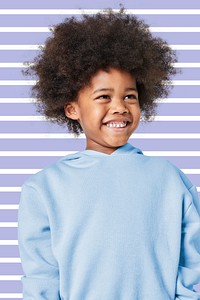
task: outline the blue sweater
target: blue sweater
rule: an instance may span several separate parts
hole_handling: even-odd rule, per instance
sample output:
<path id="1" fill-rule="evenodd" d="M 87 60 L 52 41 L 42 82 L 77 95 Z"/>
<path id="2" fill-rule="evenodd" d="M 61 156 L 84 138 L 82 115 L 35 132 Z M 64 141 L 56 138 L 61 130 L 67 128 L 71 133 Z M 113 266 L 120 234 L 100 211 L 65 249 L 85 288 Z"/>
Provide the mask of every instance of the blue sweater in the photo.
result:
<path id="1" fill-rule="evenodd" d="M 24 300 L 61 300 L 178 300 L 200 299 L 200 294 L 195 290 L 195 286 L 200 283 L 200 207 L 196 190 L 186 176 L 178 169 L 169 162 L 163 159 L 146 156 L 139 150 L 128 143 L 118 149 L 110 155 L 92 150 L 87 150 L 66 156 L 54 164 L 29 178 L 23 186 L 19 211 L 19 242 L 22 264 L 25 275 L 22 279 Z"/>

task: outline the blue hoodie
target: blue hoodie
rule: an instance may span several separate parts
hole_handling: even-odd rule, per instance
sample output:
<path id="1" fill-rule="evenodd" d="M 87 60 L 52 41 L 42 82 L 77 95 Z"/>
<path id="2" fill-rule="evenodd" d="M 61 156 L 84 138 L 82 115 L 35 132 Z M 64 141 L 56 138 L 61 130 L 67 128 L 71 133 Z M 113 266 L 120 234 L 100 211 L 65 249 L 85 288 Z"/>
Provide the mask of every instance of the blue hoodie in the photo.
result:
<path id="1" fill-rule="evenodd" d="M 115 151 L 110 155 L 92 150 L 87 150 L 66 156 L 54 164 L 29 178 L 23 186 L 19 210 L 19 242 L 22 264 L 25 275 L 22 279 L 24 300 L 128 300 L 178 300 L 200 299 L 200 294 L 195 289 L 195 285 L 200 284 L 200 207 L 196 190 L 187 177 L 177 168 L 169 162 L 161 158 L 145 156 L 140 150 L 127 143 Z"/>

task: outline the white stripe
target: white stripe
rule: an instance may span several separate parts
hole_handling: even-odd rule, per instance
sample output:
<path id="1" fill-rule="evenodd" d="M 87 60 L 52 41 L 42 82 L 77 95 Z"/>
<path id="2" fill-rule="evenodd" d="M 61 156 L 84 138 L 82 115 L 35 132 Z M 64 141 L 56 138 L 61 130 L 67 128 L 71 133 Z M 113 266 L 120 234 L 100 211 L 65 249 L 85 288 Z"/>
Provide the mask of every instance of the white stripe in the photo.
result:
<path id="1" fill-rule="evenodd" d="M 14 191 L 17 192 L 21 192 L 21 187 L 14 187 L 14 188 L 10 187 L 7 188 L 7 189 L 3 187 L 0 187 L 0 192 L 4 191 L 2 192 L 8 192 L 12 191 L 13 192 Z M 6 242 L 0 240 L 0 245 L 3 245 L 8 242 L 6 240 L 4 241 Z M 198 188 L 197 186 L 197 191 L 200 192 L 200 185 Z M 12 243 L 12 240 L 11 243 L 11 245 L 16 245 Z M 15 188 L 16 189 L 16 191 L 13 189 Z M 1 243 L 3 242 L 3 243 L 3 244 Z M 8 246 L 9 245 L 10 245 L 9 243 Z M 5 245 L 6 245 L 8 244 L 6 244 Z"/>
<path id="2" fill-rule="evenodd" d="M 16 86 L 30 86 L 35 85 L 37 81 L 33 80 L 0 80 L 0 86 L 9 86 L 7 85 Z M 193 86 L 200 85 L 200 80 L 173 80 L 170 82 L 166 82 L 166 85 L 185 85 Z"/>
<path id="3" fill-rule="evenodd" d="M 162 156 L 160 157 L 164 156 L 177 157 L 199 157 L 200 155 L 200 151 L 143 151 L 144 154 L 150 156 Z"/>
<path id="4" fill-rule="evenodd" d="M 196 175 L 200 174 L 200 169 L 180 169 L 186 174 Z"/>
<path id="5" fill-rule="evenodd" d="M 152 121 L 200 121 L 200 116 L 152 116 Z M 0 116 L 0 121 L 23 121 L 21 122 L 28 121 L 43 121 L 47 122 L 48 120 L 43 116 Z M 142 122 L 143 122 L 142 118 L 141 121 Z"/>
<path id="6" fill-rule="evenodd" d="M 188 33 L 194 32 L 198 32 L 196 33 L 200 32 L 200 27 L 150 27 L 150 31 L 153 32 L 168 32 L 172 33 L 177 32 L 181 32 L 181 33 L 183 32 L 185 33 L 190 32 Z"/>
<path id="7" fill-rule="evenodd" d="M 42 170 L 43 169 L 0 169 L 0 174 L 9 174 L 13 175 L 24 174 L 34 174 Z M 200 174 L 200 169 L 185 169 L 182 171 L 188 174 Z"/>
<path id="8" fill-rule="evenodd" d="M 194 86 L 198 85 L 199 87 L 200 83 L 200 80 L 172 80 L 170 84 L 171 85 L 182 85 L 186 86 L 184 85 L 190 86 Z"/>
<path id="9" fill-rule="evenodd" d="M 21 187 L 0 187 L 0 192 L 21 192 Z"/>
<path id="10" fill-rule="evenodd" d="M 196 187 L 198 193 L 199 191 L 200 193 L 200 187 Z"/>
<path id="11" fill-rule="evenodd" d="M 42 33 L 49 32 L 54 28 L 52 27 L 0 27 L 0 33 L 13 33 L 11 32 L 20 33 Z M 200 27 L 152 27 L 150 26 L 149 28 L 151 32 L 172 32 L 170 33 L 179 32 L 183 33 L 186 32 L 195 32 L 199 33 L 200 31 Z"/>
<path id="12" fill-rule="evenodd" d="M 0 45 L 0 50 L 40 50 L 40 47 L 44 47 L 45 45 L 43 44 L 39 44 L 41 45 Z M 200 45 L 168 45 L 174 50 L 200 50 Z"/>
<path id="13" fill-rule="evenodd" d="M 190 103 L 188 104 L 195 103 L 200 103 L 200 98 L 164 98 L 162 99 L 158 99 L 153 102 L 158 103 L 167 103 L 165 104 L 172 103 Z M 15 104 L 24 103 L 29 103 L 27 104 L 35 103 L 37 100 L 34 98 L 0 98 L 0 103 L 6 103 L 4 104 L 11 103 L 17 103 Z"/>
<path id="14" fill-rule="evenodd" d="M 0 210 L 18 210 L 19 206 L 19 205 L 8 204 L 4 205 L 6 204 L 0 204 Z"/>
<path id="15" fill-rule="evenodd" d="M 16 222 L 0 222 L 0 228 L 14 228 L 18 227 L 18 223 Z"/>
<path id="16" fill-rule="evenodd" d="M 22 276 L 23 275 L 0 275 L 0 280 L 3 281 L 1 280 L 12 281 L 17 281 L 21 280 Z"/>
<path id="17" fill-rule="evenodd" d="M 177 68 L 200 68 L 200 64 L 199 62 L 195 62 L 191 63 L 189 62 L 187 63 L 174 63 L 174 67 Z M 0 68 L 27 68 L 27 65 L 24 63 L 12 63 L 6 62 L 8 63 L 0 63 Z"/>
<path id="18" fill-rule="evenodd" d="M 14 281 L 17 281 L 21 280 L 22 275 L 0 275 L 0 281 L 12 281 L 10 280 Z"/>
<path id="19" fill-rule="evenodd" d="M 0 240 L 0 246 L 12 246 L 15 245 L 13 246 L 18 245 L 18 240 Z"/>
<path id="20" fill-rule="evenodd" d="M 19 257 L 13 258 L 5 257 L 7 258 L 0 258 L 0 263 L 21 263 L 21 259 Z"/>
<path id="21" fill-rule="evenodd" d="M 29 85 L 27 86 L 35 85 L 36 83 L 36 81 L 34 80 L 0 80 L 0 87 L 1 85 L 5 86 L 9 85 L 10 87 L 10 85 L 17 86 L 24 86 Z"/>
<path id="22" fill-rule="evenodd" d="M 1 134 L 0 132 L 0 139 L 30 139 L 53 139 L 82 139 L 84 138 L 85 140 L 85 136 L 86 135 L 82 134 L 78 137 L 74 137 L 76 136 L 72 133 L 61 134 L 59 133 L 54 134 L 44 133 L 25 133 L 5 133 Z"/>
<path id="23" fill-rule="evenodd" d="M 24 63 L 0 63 L 0 68 L 27 68 L 27 65 Z"/>
<path id="24" fill-rule="evenodd" d="M 200 68 L 200 63 L 198 62 L 199 63 L 193 62 L 195 63 L 175 63 L 174 66 L 176 68 Z"/>
<path id="25" fill-rule="evenodd" d="M 19 293 L 0 293 L 0 299 L 23 299 L 23 295 Z"/>
<path id="26" fill-rule="evenodd" d="M 170 47 L 174 50 L 200 50 L 200 45 L 170 45 Z"/>
<path id="27" fill-rule="evenodd" d="M 31 157 L 29 156 L 38 157 L 52 157 L 56 156 L 60 157 L 75 153 L 76 151 L 0 151 L 0 157 Z"/>
<path id="28" fill-rule="evenodd" d="M 168 104 L 175 103 L 187 103 L 185 104 L 190 103 L 188 104 L 195 103 L 200 103 L 200 98 L 165 98 L 161 99 L 158 99 L 154 102 L 157 103 L 164 103 Z"/>
<path id="29" fill-rule="evenodd" d="M 0 9 L 0 14 L 5 15 L 30 15 L 62 15 L 68 15 L 75 14 L 79 15 L 86 14 L 95 14 L 99 12 L 104 13 L 102 10 L 98 9 Z M 132 14 L 136 15 L 140 14 L 151 15 L 151 14 L 156 15 L 199 15 L 200 13 L 200 9 L 126 9 L 126 13 L 128 14 Z M 114 9 L 112 10 L 119 13 L 119 9 Z"/>
<path id="30" fill-rule="evenodd" d="M 82 134 L 78 137 L 74 136 L 74 134 L 66 133 L 67 134 L 57 133 L 36 133 L 38 134 L 32 133 L 27 133 L 29 134 L 23 133 L 2 133 L 4 134 L 0 134 L 0 139 L 75 139 L 73 140 L 80 139 L 85 139 L 85 135 L 83 134 Z M 200 133 L 133 133 L 130 138 L 137 139 L 200 139 Z"/>
<path id="31" fill-rule="evenodd" d="M 78 152 L 76 151 L 0 151 L 0 157 L 39 157 L 61 157 Z M 143 151 L 143 152 L 145 155 L 154 156 L 200 156 L 200 151 Z"/>
<path id="32" fill-rule="evenodd" d="M 0 169 L 0 173 L 1 175 L 4 174 L 13 174 L 11 175 L 18 174 L 35 174 L 35 173 L 40 171 L 42 169 Z"/>
<path id="33" fill-rule="evenodd" d="M 36 101 L 36 99 L 34 98 L 0 98 L 0 103 L 6 103 L 4 104 L 9 103 L 17 103 L 15 104 L 22 103 L 35 103 Z M 200 101 L 199 102 L 200 104 Z"/>
<path id="34" fill-rule="evenodd" d="M 0 157 L 61 157 L 72 154 L 73 154 L 79 151 L 0 151 Z M 200 151 L 144 151 L 142 152 L 146 155 L 153 156 L 172 156 L 177 157 L 175 156 L 191 157 L 196 156 L 196 157 L 200 156 Z M 0 208 L 1 210 L 1 206 L 0 204 Z"/>
<path id="35" fill-rule="evenodd" d="M 45 45 L 0 45 L 0 50 L 40 50 L 40 47 L 42 47 Z"/>

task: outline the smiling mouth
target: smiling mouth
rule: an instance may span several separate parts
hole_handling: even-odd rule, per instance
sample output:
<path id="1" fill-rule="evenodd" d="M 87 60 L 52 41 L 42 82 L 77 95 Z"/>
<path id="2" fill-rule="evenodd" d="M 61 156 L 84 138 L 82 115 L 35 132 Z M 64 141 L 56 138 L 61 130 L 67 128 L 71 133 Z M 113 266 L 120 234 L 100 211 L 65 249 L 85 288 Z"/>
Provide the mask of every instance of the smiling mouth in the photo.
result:
<path id="1" fill-rule="evenodd" d="M 123 128 L 127 127 L 127 125 L 131 122 L 125 121 L 118 122 L 114 121 L 116 122 L 109 122 L 105 124 L 107 127 L 112 128 Z"/>

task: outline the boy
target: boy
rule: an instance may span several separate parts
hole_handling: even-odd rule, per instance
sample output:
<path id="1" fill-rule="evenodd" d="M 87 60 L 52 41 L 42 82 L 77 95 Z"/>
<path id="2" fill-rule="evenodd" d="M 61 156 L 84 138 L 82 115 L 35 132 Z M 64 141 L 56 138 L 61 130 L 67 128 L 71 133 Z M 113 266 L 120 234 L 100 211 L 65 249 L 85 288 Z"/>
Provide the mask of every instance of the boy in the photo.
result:
<path id="1" fill-rule="evenodd" d="M 141 111 L 145 119 L 149 119 L 155 111 L 154 100 L 167 95 L 169 87 L 165 84 L 175 72 L 172 65 L 176 60 L 173 52 L 163 40 L 152 37 L 146 25 L 133 16 L 125 15 L 123 9 L 117 14 L 109 10 L 104 14 L 98 14 L 94 16 L 83 16 L 83 20 L 69 19 L 55 27 L 52 38 L 48 39 L 41 55 L 35 59 L 35 64 L 28 70 L 38 76 L 38 81 L 34 89 L 39 105 L 39 110 L 49 119 L 68 126 L 68 130 L 77 134 L 84 132 L 86 136 L 86 150 L 65 157 L 27 180 L 23 187 L 19 212 L 19 241 L 22 263 L 25 275 L 23 279 L 24 299 L 73 300 L 169 300 L 200 299 L 200 295 L 195 287 L 200 283 L 200 208 L 195 187 L 181 171 L 170 163 L 160 158 L 144 156 L 142 152 L 128 143 L 128 139 L 138 126 Z"/>

